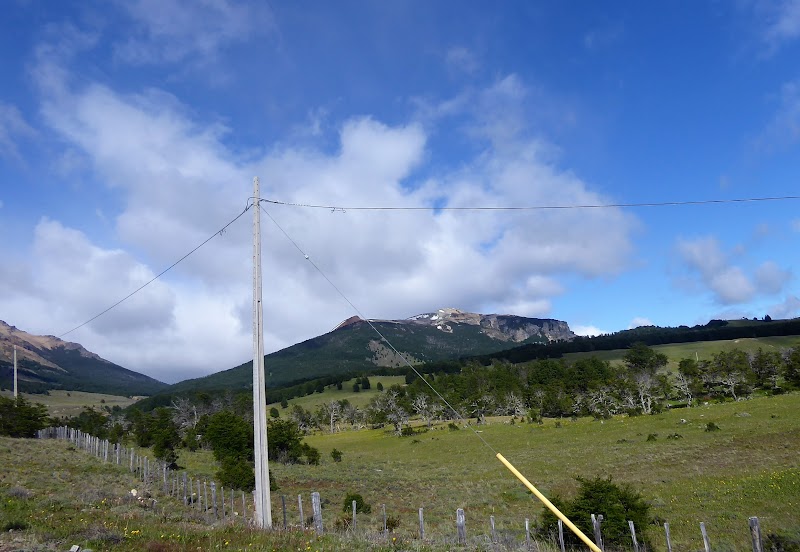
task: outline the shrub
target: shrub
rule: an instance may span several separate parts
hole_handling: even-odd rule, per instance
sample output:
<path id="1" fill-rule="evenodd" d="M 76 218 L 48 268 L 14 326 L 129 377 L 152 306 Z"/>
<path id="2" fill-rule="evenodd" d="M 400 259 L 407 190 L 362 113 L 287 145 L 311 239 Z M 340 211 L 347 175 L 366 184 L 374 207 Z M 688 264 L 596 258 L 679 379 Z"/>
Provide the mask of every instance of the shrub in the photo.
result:
<path id="1" fill-rule="evenodd" d="M 705 431 L 708 432 L 712 432 L 721 430 L 721 428 L 713 422 L 709 422 L 706 424 Z"/>
<path id="2" fill-rule="evenodd" d="M 367 514 L 371 513 L 371 507 L 369 504 L 365 503 L 363 498 L 360 494 L 354 493 L 348 493 L 344 499 L 343 504 L 343 512 L 352 512 L 352 504 L 354 500 L 356 503 L 356 513 L 362 513 Z"/>
<path id="3" fill-rule="evenodd" d="M 0 435 L 29 438 L 35 437 L 37 431 L 47 426 L 47 410 L 45 406 L 40 404 L 32 404 L 20 396 L 16 399 L 0 397 Z"/>
<path id="4" fill-rule="evenodd" d="M 620 485 L 613 483 L 610 477 L 606 479 L 597 477 L 593 479 L 576 478 L 580 484 L 577 496 L 568 502 L 555 496 L 552 502 L 587 535 L 592 535 L 591 514 L 602 514 L 604 518 L 602 528 L 604 541 L 608 544 L 628 545 L 630 541 L 628 520 L 633 521 L 635 526 L 642 531 L 651 521 L 649 506 L 642 496 L 628 485 Z M 541 529 L 552 535 L 557 534 L 557 517 L 547 509 L 542 516 Z M 578 545 L 577 536 L 564 534 L 572 544 Z M 642 537 L 642 543 L 648 550 L 653 547 Z"/>
<path id="5" fill-rule="evenodd" d="M 331 458 L 332 458 L 334 462 L 341 462 L 342 458 L 342 452 L 335 448 L 331 451 Z"/>
<path id="6" fill-rule="evenodd" d="M 650 433 L 652 434 L 649 434 L 646 440 L 649 442 L 652 442 L 657 440 L 657 437 L 658 435 L 654 433 Z"/>
<path id="7" fill-rule="evenodd" d="M 460 430 L 460 427 L 456 424 L 454 422 L 450 422 L 448 425 L 449 430 L 452 431 L 456 431 Z"/>

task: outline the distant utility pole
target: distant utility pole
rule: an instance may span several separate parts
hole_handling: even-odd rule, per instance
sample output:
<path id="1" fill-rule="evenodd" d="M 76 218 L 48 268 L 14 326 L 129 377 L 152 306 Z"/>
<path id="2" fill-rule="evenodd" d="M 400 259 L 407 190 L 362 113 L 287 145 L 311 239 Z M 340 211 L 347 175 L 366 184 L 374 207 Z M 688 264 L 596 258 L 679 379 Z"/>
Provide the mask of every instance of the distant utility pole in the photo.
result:
<path id="1" fill-rule="evenodd" d="M 266 416 L 266 402 L 263 333 L 262 285 L 261 272 L 260 192 L 259 187 L 259 177 L 254 177 L 253 182 L 254 186 L 253 251 L 253 399 L 254 425 L 255 477 L 255 497 L 256 527 L 272 528 L 270 487 L 269 480 Z"/>
<path id="2" fill-rule="evenodd" d="M 13 364 L 14 368 L 13 381 L 13 390 L 14 398 L 17 399 L 18 393 L 18 387 L 17 364 L 17 358 L 16 345 L 14 345 L 13 350 Z"/>

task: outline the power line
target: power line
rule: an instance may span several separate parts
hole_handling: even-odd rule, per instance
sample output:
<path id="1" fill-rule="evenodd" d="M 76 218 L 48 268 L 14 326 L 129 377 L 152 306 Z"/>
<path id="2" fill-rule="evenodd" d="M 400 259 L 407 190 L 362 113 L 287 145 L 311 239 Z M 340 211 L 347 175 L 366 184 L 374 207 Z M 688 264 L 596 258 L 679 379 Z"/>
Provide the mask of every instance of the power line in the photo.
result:
<path id="1" fill-rule="evenodd" d="M 161 272 L 135 290 L 93 317 L 79 325 L 59 335 L 58 338 L 62 338 L 67 335 L 88 324 L 105 314 L 136 294 L 165 274 L 217 236 L 223 234 L 225 230 L 248 211 L 252 206 L 249 198 L 245 209 L 224 226 Z"/>
<path id="2" fill-rule="evenodd" d="M 368 206 L 341 206 L 317 204 L 307 204 L 265 199 L 260 201 L 280 206 L 314 209 L 324 209 L 332 212 L 361 211 L 523 211 L 546 210 L 593 209 L 618 208 L 649 207 L 684 206 L 718 204 L 725 204 L 800 200 L 800 196 L 777 196 L 773 197 L 763 197 L 720 199 L 655 202 L 594 204 L 559 205 L 509 206 Z"/>
<path id="3" fill-rule="evenodd" d="M 484 439 L 482 435 L 469 425 L 464 418 L 433 386 L 408 360 L 404 354 L 400 353 L 388 339 L 383 334 L 350 300 L 339 288 L 319 267 L 310 257 L 278 223 L 265 208 L 261 206 L 262 210 L 267 216 L 292 244 L 303 256 L 350 306 L 392 350 L 433 392 L 450 410 L 455 416 L 459 420 L 467 425 L 489 450 L 496 455 L 498 452 Z"/>

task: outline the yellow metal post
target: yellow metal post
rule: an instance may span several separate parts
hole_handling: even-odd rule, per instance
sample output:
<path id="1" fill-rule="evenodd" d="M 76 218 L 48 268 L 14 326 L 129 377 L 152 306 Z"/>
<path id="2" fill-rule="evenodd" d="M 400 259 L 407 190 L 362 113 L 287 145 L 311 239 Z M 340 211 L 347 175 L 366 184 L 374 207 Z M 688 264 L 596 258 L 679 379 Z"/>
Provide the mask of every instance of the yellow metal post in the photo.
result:
<path id="1" fill-rule="evenodd" d="M 601 552 L 601 549 L 594 543 L 576 526 L 532 484 L 509 462 L 499 452 L 495 456 L 551 511 L 577 536 L 594 552 Z"/>

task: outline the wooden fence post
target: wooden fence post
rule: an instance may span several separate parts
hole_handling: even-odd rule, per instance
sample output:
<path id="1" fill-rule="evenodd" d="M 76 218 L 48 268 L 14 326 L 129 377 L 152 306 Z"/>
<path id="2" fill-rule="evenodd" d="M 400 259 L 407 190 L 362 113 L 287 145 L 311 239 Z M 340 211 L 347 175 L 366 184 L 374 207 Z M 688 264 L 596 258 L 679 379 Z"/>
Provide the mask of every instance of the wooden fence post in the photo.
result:
<path id="1" fill-rule="evenodd" d="M 639 552 L 639 548 L 637 540 L 634 522 L 630 520 L 628 520 L 629 529 L 630 529 L 633 547 L 634 552 Z"/>
<path id="2" fill-rule="evenodd" d="M 465 518 L 464 509 L 458 508 L 456 514 L 457 536 L 459 544 L 466 544 L 466 537 Z"/>
<path id="3" fill-rule="evenodd" d="M 425 540 L 424 523 L 423 508 L 419 508 L 419 530 L 420 540 Z"/>
<path id="4" fill-rule="evenodd" d="M 384 536 L 388 536 L 387 520 L 386 509 L 386 505 L 382 504 L 383 529 L 383 531 Z"/>
<path id="5" fill-rule="evenodd" d="M 187 474 L 184 470 L 183 475 L 182 481 L 183 485 L 183 497 L 184 505 L 188 505 L 187 492 Z"/>
<path id="6" fill-rule="evenodd" d="M 529 518 L 525 518 L 525 537 L 526 549 L 530 549 L 530 525 Z"/>
<path id="7" fill-rule="evenodd" d="M 287 528 L 287 522 L 286 503 L 285 496 L 281 495 L 282 508 L 283 516 L 283 527 L 285 531 Z"/>
<path id="8" fill-rule="evenodd" d="M 247 521 L 246 498 L 246 497 L 245 493 L 246 492 L 242 491 L 242 518 L 246 525 Z"/>
<path id="9" fill-rule="evenodd" d="M 670 534 L 669 523 L 665 522 L 664 525 L 665 534 L 666 538 L 667 552 L 672 552 L 672 548 Z"/>
<path id="10" fill-rule="evenodd" d="M 222 519 L 224 520 L 226 516 L 225 507 L 226 506 L 225 501 L 224 486 L 220 486 L 221 497 L 221 501 Z"/>
<path id="11" fill-rule="evenodd" d="M 305 530 L 305 521 L 303 509 L 302 495 L 298 494 L 298 505 L 299 509 L 300 525 L 301 530 Z"/>
<path id="12" fill-rule="evenodd" d="M 312 506 L 314 523 L 315 529 L 318 535 L 323 535 L 323 525 L 320 496 L 319 492 L 312 492 L 311 496 L 312 498 Z"/>
<path id="13" fill-rule="evenodd" d="M 491 541 L 491 542 L 496 544 L 496 536 L 495 519 L 493 515 L 490 518 Z"/>
<path id="14" fill-rule="evenodd" d="M 558 521 L 558 536 L 560 548 L 561 552 L 566 552 L 565 549 L 565 544 L 563 526 L 563 522 L 560 518 Z"/>
<path id="15" fill-rule="evenodd" d="M 749 524 L 752 541 L 753 548 L 753 552 L 763 552 L 763 544 L 760 529 L 759 521 L 757 517 L 749 517 Z"/>
<path id="16" fill-rule="evenodd" d="M 211 489 L 212 501 L 212 506 L 214 517 L 217 518 L 218 516 L 217 500 L 216 493 L 216 484 L 213 480 L 210 484 Z"/>
<path id="17" fill-rule="evenodd" d="M 710 540 L 709 539 L 704 522 L 701 522 L 700 525 L 702 535 L 704 544 L 704 548 L 705 552 L 711 552 Z"/>
<path id="18" fill-rule="evenodd" d="M 591 519 L 593 527 L 594 536 L 596 545 L 604 552 L 604 547 L 602 539 L 601 524 L 603 519 L 602 515 L 595 516 L 595 514 L 591 514 Z"/>

